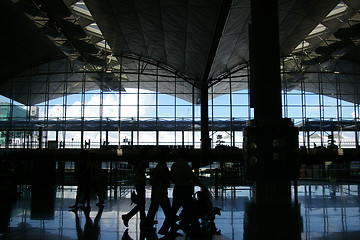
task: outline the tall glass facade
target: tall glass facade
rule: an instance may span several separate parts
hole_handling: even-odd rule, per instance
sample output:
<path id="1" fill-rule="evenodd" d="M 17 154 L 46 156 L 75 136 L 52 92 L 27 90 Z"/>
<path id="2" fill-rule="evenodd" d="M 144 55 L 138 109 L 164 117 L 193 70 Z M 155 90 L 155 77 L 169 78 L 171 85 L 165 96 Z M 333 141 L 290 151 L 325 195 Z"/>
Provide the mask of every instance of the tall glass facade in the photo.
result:
<path id="1" fill-rule="evenodd" d="M 200 147 L 200 118 L 199 89 L 176 74 L 159 67 L 141 62 L 133 69 L 112 68 L 111 72 L 94 73 L 84 67 L 84 71 L 71 69 L 68 60 L 64 60 L 45 64 L 12 80 L 10 91 L 0 98 L 1 148 L 39 148 L 39 140 L 42 140 L 42 147 L 48 147 L 48 141 L 57 141 L 60 148 L 97 148 L 108 145 L 171 145 Z M 330 73 L 319 74 L 316 81 L 301 80 L 297 89 L 287 85 L 283 78 L 283 116 L 293 119 L 295 126 L 299 127 L 299 146 L 304 147 L 327 146 L 330 134 L 338 146 L 345 148 L 358 146 L 358 134 L 359 104 L 344 101 L 342 86 L 355 83 L 350 82 L 335 73 L 331 73 L 336 79 L 336 92 L 327 92 L 321 80 Z M 248 75 L 241 71 L 230 75 L 218 82 L 214 82 L 208 89 L 209 103 L 209 135 L 212 140 L 212 147 L 223 145 L 242 147 L 242 130 L 253 117 L 248 90 Z M 305 91 L 307 84 L 319 89 L 318 94 Z M 351 98 L 359 100 L 358 93 L 355 89 Z M 21 103 L 15 100 L 21 98 Z M 93 75 L 103 77 L 97 78 Z"/>

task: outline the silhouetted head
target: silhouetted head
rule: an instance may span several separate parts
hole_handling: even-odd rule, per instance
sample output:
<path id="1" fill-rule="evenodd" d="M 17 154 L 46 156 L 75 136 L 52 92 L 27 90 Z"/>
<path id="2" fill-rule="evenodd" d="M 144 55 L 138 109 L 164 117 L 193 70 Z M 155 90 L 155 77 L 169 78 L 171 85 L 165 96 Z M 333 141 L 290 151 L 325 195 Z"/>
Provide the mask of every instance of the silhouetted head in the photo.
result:
<path id="1" fill-rule="evenodd" d="M 158 163 L 167 162 L 170 156 L 170 151 L 168 147 L 163 147 L 159 153 L 158 153 L 156 161 Z"/>
<path id="2" fill-rule="evenodd" d="M 186 148 L 180 148 L 178 154 L 180 159 L 181 158 L 187 159 L 189 155 L 189 150 Z"/>
<path id="3" fill-rule="evenodd" d="M 147 159 L 149 154 L 149 153 L 148 149 L 141 149 L 139 155 L 140 159 Z"/>

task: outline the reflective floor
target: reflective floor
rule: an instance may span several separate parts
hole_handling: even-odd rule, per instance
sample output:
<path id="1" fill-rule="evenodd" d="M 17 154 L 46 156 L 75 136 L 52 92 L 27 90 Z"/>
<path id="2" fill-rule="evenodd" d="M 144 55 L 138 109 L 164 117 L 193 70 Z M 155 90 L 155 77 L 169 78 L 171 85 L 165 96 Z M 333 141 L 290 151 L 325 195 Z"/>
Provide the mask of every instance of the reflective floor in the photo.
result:
<path id="1" fill-rule="evenodd" d="M 117 199 L 108 198 L 103 208 L 97 207 L 95 198 L 92 202 L 91 210 L 88 216 L 83 211 L 71 212 L 68 207 L 73 204 L 76 194 L 76 187 L 66 187 L 53 190 L 34 191 L 30 189 L 22 189 L 22 195 L 13 204 L 2 203 L 0 208 L 1 218 L 0 239 L 30 239 L 43 240 L 62 239 L 66 240 L 75 239 L 159 239 L 163 236 L 153 232 L 144 234 L 139 231 L 140 220 L 138 214 L 129 221 L 129 228 L 125 227 L 120 216 L 132 208 L 129 190 L 122 192 L 123 196 Z M 284 220 L 284 222 L 294 222 L 296 231 L 291 230 L 293 235 L 292 239 L 360 239 L 360 185 L 348 184 L 305 184 L 298 185 L 298 203 L 294 208 L 300 215 L 295 217 L 295 221 Z M 251 221 L 245 223 L 249 219 L 248 215 L 254 212 L 248 209 L 252 191 L 247 187 L 240 187 L 222 192 L 218 199 L 213 199 L 213 205 L 222 209 L 220 216 L 216 216 L 215 223 L 221 234 L 207 235 L 206 239 L 256 239 L 247 235 L 254 229 Z M 154 226 L 159 230 L 164 219 L 164 214 L 160 208 L 157 215 L 158 224 Z M 180 235 L 175 239 L 188 239 L 185 233 L 179 230 Z M 147 193 L 147 208 L 149 205 L 150 189 Z M 279 229 L 290 229 L 280 223 Z M 269 213 L 277 215 L 276 210 Z"/>

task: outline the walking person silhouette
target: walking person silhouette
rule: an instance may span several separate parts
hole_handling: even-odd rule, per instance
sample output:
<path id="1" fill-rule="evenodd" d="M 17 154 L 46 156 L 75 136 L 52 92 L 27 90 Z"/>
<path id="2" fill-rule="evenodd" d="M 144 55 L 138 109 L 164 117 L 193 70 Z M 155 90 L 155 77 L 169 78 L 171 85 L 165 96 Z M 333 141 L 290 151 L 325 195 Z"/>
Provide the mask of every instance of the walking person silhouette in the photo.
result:
<path id="1" fill-rule="evenodd" d="M 172 207 L 172 214 L 176 215 L 181 206 L 183 208 L 181 216 L 183 215 L 179 225 L 185 232 L 190 232 L 194 233 L 198 232 L 200 228 L 200 224 L 197 215 L 197 210 L 195 207 L 193 199 L 194 189 L 194 185 L 199 185 L 202 189 L 206 189 L 192 171 L 192 170 L 188 163 L 189 151 L 185 148 L 181 148 L 179 151 L 179 157 L 177 161 L 171 166 L 171 173 L 172 179 L 174 183 L 173 198 Z"/>
<path id="2" fill-rule="evenodd" d="M 147 222 L 151 227 L 155 221 L 154 222 L 155 215 L 161 205 L 161 209 L 162 208 L 166 218 L 164 222 L 163 227 L 159 230 L 159 234 L 166 235 L 168 232 L 169 224 L 174 220 L 174 216 L 172 214 L 171 208 L 170 201 L 168 197 L 168 188 L 170 187 L 170 183 L 171 175 L 166 163 L 170 155 L 169 148 L 163 148 L 159 154 L 156 160 L 158 164 L 153 170 L 152 179 L 152 185 L 151 202 L 148 213 L 147 218 Z"/>
<path id="3" fill-rule="evenodd" d="M 83 208 L 84 206 L 85 200 L 87 200 L 85 194 L 86 196 L 88 182 L 89 172 L 89 168 L 87 167 L 88 163 L 88 152 L 83 150 L 80 154 L 80 159 L 78 163 L 76 163 L 75 174 L 75 175 L 77 182 L 77 186 L 76 199 L 74 205 L 73 205 L 68 208 L 74 209 L 78 209 L 78 207 L 79 207 Z"/>
<path id="4" fill-rule="evenodd" d="M 138 157 L 135 162 L 135 186 L 136 192 L 138 196 L 138 200 L 135 207 L 132 210 L 126 214 L 122 215 L 122 219 L 125 226 L 128 227 L 128 223 L 131 218 L 138 212 L 140 213 L 140 219 L 141 221 L 140 226 L 141 226 L 146 223 L 145 202 L 145 193 L 146 177 L 145 172 L 146 174 L 146 169 L 148 166 L 148 150 L 146 149 L 142 149 Z"/>

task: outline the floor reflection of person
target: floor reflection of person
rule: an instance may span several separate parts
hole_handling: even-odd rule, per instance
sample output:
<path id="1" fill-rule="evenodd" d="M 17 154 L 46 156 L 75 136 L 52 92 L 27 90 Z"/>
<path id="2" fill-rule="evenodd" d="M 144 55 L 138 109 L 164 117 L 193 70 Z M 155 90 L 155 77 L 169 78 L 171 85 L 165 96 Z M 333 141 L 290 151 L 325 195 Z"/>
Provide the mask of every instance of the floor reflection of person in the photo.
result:
<path id="1" fill-rule="evenodd" d="M 90 210 L 86 209 L 83 211 L 85 216 L 86 221 L 83 230 L 80 223 L 80 221 L 77 210 L 72 210 L 75 214 L 75 218 L 76 226 L 77 236 L 79 240 L 87 240 L 98 239 L 100 235 L 100 221 L 101 217 L 104 207 L 100 206 L 97 214 L 94 220 L 91 219 L 90 214 Z"/>
<path id="2" fill-rule="evenodd" d="M 140 220 L 141 220 L 140 224 L 141 226 L 145 224 L 146 222 L 145 201 L 145 197 L 146 175 L 146 169 L 148 166 L 148 150 L 146 149 L 142 149 L 139 156 L 138 157 L 135 162 L 135 187 L 138 197 L 138 201 L 136 205 L 131 211 L 126 214 L 122 215 L 122 219 L 125 226 L 128 227 L 128 223 L 131 218 L 138 212 L 140 213 Z"/>
<path id="3" fill-rule="evenodd" d="M 140 233 L 139 240 L 157 240 L 159 239 L 156 233 L 156 231 L 152 230 L 146 230 L 148 231 L 141 230 Z M 129 234 L 129 229 L 127 228 L 123 234 L 121 240 L 135 240 Z M 165 238 L 161 238 L 161 239 L 165 239 Z M 169 238 L 167 238 L 167 239 L 171 239 Z"/>

